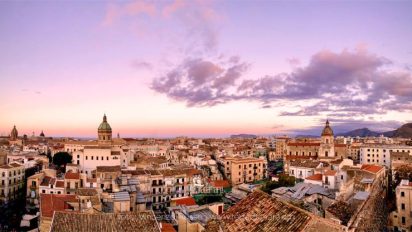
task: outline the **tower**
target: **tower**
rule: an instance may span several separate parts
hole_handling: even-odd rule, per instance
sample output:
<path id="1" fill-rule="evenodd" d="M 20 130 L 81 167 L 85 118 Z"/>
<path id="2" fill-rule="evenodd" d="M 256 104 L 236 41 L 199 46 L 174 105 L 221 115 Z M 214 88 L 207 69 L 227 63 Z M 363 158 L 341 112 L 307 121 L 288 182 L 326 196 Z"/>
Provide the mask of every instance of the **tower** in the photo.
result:
<path id="1" fill-rule="evenodd" d="M 104 114 L 102 123 L 99 125 L 98 130 L 98 141 L 99 145 L 110 145 L 112 141 L 112 130 L 108 122 L 107 123 L 107 118 L 105 114 Z"/>
<path id="2" fill-rule="evenodd" d="M 10 134 L 10 140 L 13 141 L 17 140 L 18 136 L 18 132 L 15 125 L 14 126 Z"/>
<path id="3" fill-rule="evenodd" d="M 319 152 L 319 157 L 335 157 L 334 144 L 334 136 L 333 131 L 329 124 L 329 121 L 327 120 L 324 128 L 321 135 L 321 140 Z"/>

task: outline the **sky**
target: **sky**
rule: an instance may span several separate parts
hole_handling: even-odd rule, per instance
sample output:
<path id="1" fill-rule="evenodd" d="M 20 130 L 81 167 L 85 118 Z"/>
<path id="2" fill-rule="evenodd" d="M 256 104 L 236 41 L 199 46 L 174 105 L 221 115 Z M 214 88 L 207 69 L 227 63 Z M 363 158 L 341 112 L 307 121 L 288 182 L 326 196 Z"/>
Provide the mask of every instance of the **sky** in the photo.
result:
<path id="1" fill-rule="evenodd" d="M 336 133 L 366 127 L 379 131 L 393 130 L 412 118 L 412 1 L 233 1 L 166 0 L 156 1 L 0 1 L 0 135 L 8 135 L 15 124 L 20 134 L 39 134 L 42 129 L 47 136 L 69 136 L 94 137 L 105 112 L 116 136 L 117 132 L 122 137 L 171 137 L 183 135 L 198 137 L 224 137 L 231 134 L 248 133 L 261 135 L 276 134 L 319 134 L 325 120 L 329 119 Z"/>

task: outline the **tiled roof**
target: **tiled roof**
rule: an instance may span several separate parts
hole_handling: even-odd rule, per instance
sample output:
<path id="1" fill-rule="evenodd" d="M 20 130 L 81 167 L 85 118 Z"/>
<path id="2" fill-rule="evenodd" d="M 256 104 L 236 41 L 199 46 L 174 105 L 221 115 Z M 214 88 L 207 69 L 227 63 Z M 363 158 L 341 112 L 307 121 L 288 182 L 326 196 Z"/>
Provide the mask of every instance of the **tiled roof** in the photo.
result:
<path id="1" fill-rule="evenodd" d="M 292 155 L 288 155 L 284 157 L 287 160 L 296 160 L 301 159 L 306 160 L 315 159 L 318 157 L 316 156 L 298 156 Z"/>
<path id="2" fill-rule="evenodd" d="M 361 169 L 369 172 L 375 173 L 375 174 L 379 172 L 383 167 L 381 166 L 375 165 L 365 164 L 361 166 Z"/>
<path id="3" fill-rule="evenodd" d="M 347 147 L 347 145 L 345 144 L 334 144 L 334 147 Z"/>
<path id="4" fill-rule="evenodd" d="M 315 168 L 318 167 L 321 162 L 316 160 L 291 160 L 290 162 L 290 166 L 297 167 L 311 168 Z"/>
<path id="5" fill-rule="evenodd" d="M 79 173 L 67 172 L 65 175 L 65 179 L 80 179 L 80 175 Z"/>
<path id="6" fill-rule="evenodd" d="M 314 175 L 307 177 L 306 180 L 321 181 L 322 181 L 322 176 L 324 175 L 320 174 L 314 174 Z"/>
<path id="7" fill-rule="evenodd" d="M 342 221 L 342 224 L 346 225 L 347 223 L 350 219 L 355 209 L 348 204 L 348 203 L 341 201 L 337 201 L 328 207 L 326 210 L 332 214 L 335 217 Z"/>
<path id="8" fill-rule="evenodd" d="M 325 172 L 324 175 L 327 176 L 335 176 L 337 172 L 336 170 L 329 170 Z"/>
<path id="9" fill-rule="evenodd" d="M 225 188 L 230 187 L 230 185 L 228 181 L 226 180 L 213 180 L 215 181 L 210 181 L 210 183 L 213 187 L 217 188 L 221 188 L 221 187 Z"/>
<path id="10" fill-rule="evenodd" d="M 55 187 L 62 188 L 64 187 L 64 181 L 60 180 L 59 180 L 55 182 L 57 183 L 55 185 L 57 186 Z"/>
<path id="11" fill-rule="evenodd" d="M 320 145 L 320 143 L 301 143 L 297 142 L 295 143 L 289 143 L 286 145 L 291 146 L 314 146 L 319 147 Z"/>
<path id="12" fill-rule="evenodd" d="M 50 232 L 87 232 L 91 231 L 108 232 L 133 232 L 137 231 L 152 232 L 160 232 L 160 228 L 152 211 L 142 211 L 144 212 L 124 213 L 101 213 L 96 214 L 78 213 L 56 212 L 53 219 Z"/>
<path id="13" fill-rule="evenodd" d="M 57 211 L 64 211 L 70 208 L 68 203 L 71 202 L 77 202 L 76 195 L 62 194 L 40 194 L 40 206 L 41 216 L 43 217 L 47 217 L 51 218 L 52 217 L 54 212 Z"/>
<path id="14" fill-rule="evenodd" d="M 93 196 L 98 195 L 98 193 L 96 189 L 92 188 L 80 188 L 76 190 L 76 194 L 80 196 Z"/>
<path id="15" fill-rule="evenodd" d="M 42 181 L 40 185 L 41 186 L 48 186 L 49 185 L 52 178 L 53 177 L 45 176 Z"/>
<path id="16" fill-rule="evenodd" d="M 224 231 L 234 232 L 241 231 L 287 231 L 291 232 L 296 231 L 301 231 L 310 219 L 310 216 L 282 202 L 271 197 L 267 194 L 258 190 L 255 191 L 222 214 L 221 217 L 224 224 Z"/>
<path id="17" fill-rule="evenodd" d="M 257 190 L 252 193 L 222 214 L 219 220 L 211 220 L 206 227 L 206 231 L 214 231 L 237 232 L 241 231 L 248 232 L 273 231 L 286 231 L 290 232 L 307 231 L 326 231 L 330 232 L 341 231 L 340 226 L 332 223 L 322 218 L 317 217 L 307 212 L 289 204 L 276 199 L 259 190 Z"/>
<path id="18" fill-rule="evenodd" d="M 186 198 L 172 199 L 171 201 L 176 203 L 176 205 L 184 205 L 189 206 L 196 205 L 196 203 L 193 197 L 184 197 Z"/>
<path id="19" fill-rule="evenodd" d="M 176 232 L 176 231 L 173 226 L 172 224 L 168 223 L 161 223 L 161 232 Z"/>
<path id="20" fill-rule="evenodd" d="M 0 169 L 10 169 L 19 167 L 23 167 L 24 166 L 16 163 L 9 163 L 11 164 L 7 164 L 0 166 Z"/>
<path id="21" fill-rule="evenodd" d="M 96 169 L 97 172 L 117 172 L 121 171 L 121 170 L 120 166 L 97 166 Z"/>

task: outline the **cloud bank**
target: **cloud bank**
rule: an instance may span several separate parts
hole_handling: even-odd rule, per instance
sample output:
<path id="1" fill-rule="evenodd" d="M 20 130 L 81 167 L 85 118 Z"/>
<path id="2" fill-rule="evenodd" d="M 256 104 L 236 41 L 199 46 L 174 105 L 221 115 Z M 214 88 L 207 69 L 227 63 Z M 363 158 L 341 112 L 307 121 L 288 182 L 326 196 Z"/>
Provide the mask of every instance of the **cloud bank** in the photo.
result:
<path id="1" fill-rule="evenodd" d="M 212 106 L 229 102 L 243 100 L 259 102 L 265 109 L 285 101 L 290 101 L 299 106 L 299 110 L 292 112 L 282 112 L 280 116 L 302 116 L 326 114 L 337 117 L 349 114 L 353 117 L 371 114 L 383 114 L 391 110 L 400 112 L 412 110 L 412 73 L 408 70 L 399 70 L 394 67 L 390 59 L 371 53 L 364 49 L 356 49 L 337 52 L 326 50 L 320 51 L 313 55 L 306 66 L 294 68 L 293 72 L 270 75 L 255 79 L 248 79 L 244 77 L 249 65 L 243 62 L 237 57 L 233 57 L 231 62 L 225 62 L 201 59 L 187 59 L 163 75 L 153 80 L 151 88 L 155 91 L 178 101 L 185 102 L 189 107 L 200 106 Z"/>

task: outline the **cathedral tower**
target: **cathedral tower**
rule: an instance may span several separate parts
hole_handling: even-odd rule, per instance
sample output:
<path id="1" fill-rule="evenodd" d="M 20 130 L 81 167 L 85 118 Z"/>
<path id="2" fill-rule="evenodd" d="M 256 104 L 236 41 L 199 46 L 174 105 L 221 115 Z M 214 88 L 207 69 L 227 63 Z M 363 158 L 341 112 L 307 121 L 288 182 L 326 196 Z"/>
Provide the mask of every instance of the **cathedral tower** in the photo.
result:
<path id="1" fill-rule="evenodd" d="M 98 130 L 98 141 L 99 145 L 110 145 L 112 141 L 112 130 L 108 122 L 107 123 L 107 118 L 105 114 L 104 114 L 103 118 L 103 122 L 99 125 Z"/>
<path id="2" fill-rule="evenodd" d="M 333 131 L 329 124 L 329 121 L 327 120 L 324 128 L 321 135 L 321 140 L 319 152 L 319 157 L 335 158 L 334 143 L 334 136 Z"/>
<path id="3" fill-rule="evenodd" d="M 12 141 L 16 141 L 18 137 L 18 132 L 15 125 L 14 126 L 10 134 L 10 140 Z"/>

